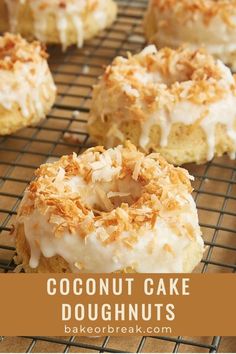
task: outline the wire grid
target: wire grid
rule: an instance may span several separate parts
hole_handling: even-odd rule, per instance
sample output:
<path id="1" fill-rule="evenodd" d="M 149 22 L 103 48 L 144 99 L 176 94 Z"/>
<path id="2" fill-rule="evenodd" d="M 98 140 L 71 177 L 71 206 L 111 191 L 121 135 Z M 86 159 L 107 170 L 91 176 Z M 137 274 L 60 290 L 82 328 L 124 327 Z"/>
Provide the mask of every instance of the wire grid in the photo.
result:
<path id="1" fill-rule="evenodd" d="M 86 131 L 86 124 L 90 106 L 92 85 L 96 83 L 97 78 L 104 70 L 103 66 L 109 64 L 116 55 L 126 55 L 126 51 L 137 52 L 144 46 L 145 42 L 142 31 L 142 18 L 147 5 L 147 0 L 117 0 L 119 7 L 118 17 L 113 26 L 85 44 L 84 49 L 71 48 L 63 55 L 58 47 L 50 48 L 50 65 L 58 90 L 57 100 L 47 119 L 36 126 L 27 128 L 11 136 L 0 138 L 0 272 L 11 272 L 15 266 L 13 259 L 15 252 L 13 240 L 9 232 L 14 222 L 15 216 L 25 188 L 32 179 L 34 170 L 41 164 L 50 159 L 58 158 L 63 154 L 75 152 L 79 153 L 89 145 L 89 137 Z M 201 166 L 191 165 L 186 166 L 195 177 L 195 198 L 198 208 L 201 225 L 207 250 L 203 259 L 196 272 L 235 272 L 236 248 L 236 167 L 235 162 L 223 157 Z M 9 347 L 9 351 L 38 352 L 138 352 L 218 352 L 221 338 L 219 336 L 190 338 L 180 337 L 147 336 L 143 337 L 118 338 L 110 337 L 100 338 L 24 337 L 5 337 L 0 344 L 0 352 Z"/>

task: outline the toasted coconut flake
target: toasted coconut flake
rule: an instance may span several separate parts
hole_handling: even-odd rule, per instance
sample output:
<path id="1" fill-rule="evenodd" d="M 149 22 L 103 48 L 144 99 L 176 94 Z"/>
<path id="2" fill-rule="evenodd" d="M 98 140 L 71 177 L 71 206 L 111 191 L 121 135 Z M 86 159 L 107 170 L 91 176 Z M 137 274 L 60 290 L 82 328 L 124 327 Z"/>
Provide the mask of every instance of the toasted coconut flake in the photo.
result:
<path id="1" fill-rule="evenodd" d="M 74 265 L 78 270 L 83 270 L 84 269 L 84 265 L 80 262 L 75 262 Z"/>
<path id="2" fill-rule="evenodd" d="M 140 159 L 136 162 L 132 176 L 132 178 L 136 181 L 137 181 L 140 174 L 142 163 L 143 162 L 142 159 Z"/>
<path id="3" fill-rule="evenodd" d="M 16 273 L 20 273 L 24 268 L 23 264 L 18 264 L 15 268 L 13 272 Z"/>
<path id="4" fill-rule="evenodd" d="M 171 253 L 174 257 L 175 255 L 175 254 L 172 248 L 169 244 L 165 244 L 163 247 L 163 248 L 166 252 Z"/>
<path id="5" fill-rule="evenodd" d="M 59 183 L 63 181 L 65 177 L 65 171 L 64 169 L 60 167 L 57 175 L 55 179 L 55 183 Z"/>
<path id="6" fill-rule="evenodd" d="M 187 224 L 186 223 L 185 228 L 187 232 L 187 234 L 189 238 L 194 240 L 196 236 L 195 237 L 196 233 L 192 225 L 191 224 Z"/>
<path id="7" fill-rule="evenodd" d="M 97 185 L 96 191 L 100 199 L 100 201 L 103 205 L 105 209 L 105 210 L 109 211 L 113 209 L 114 207 L 110 200 L 107 196 L 103 189 L 98 186 Z"/>
<path id="8" fill-rule="evenodd" d="M 130 196 L 131 194 L 130 192 L 126 193 L 120 192 L 113 192 L 111 191 L 107 193 L 107 197 L 110 198 L 119 197 L 123 197 Z"/>

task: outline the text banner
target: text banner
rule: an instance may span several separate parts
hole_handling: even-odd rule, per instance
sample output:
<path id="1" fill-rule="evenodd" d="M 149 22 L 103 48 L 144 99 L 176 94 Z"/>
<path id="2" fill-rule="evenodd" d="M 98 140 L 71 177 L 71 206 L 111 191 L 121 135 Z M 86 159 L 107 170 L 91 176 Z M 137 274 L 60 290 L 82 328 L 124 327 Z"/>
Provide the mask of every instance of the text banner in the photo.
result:
<path id="1" fill-rule="evenodd" d="M 235 322 L 236 318 L 236 278 L 234 274 L 164 274 L 82 274 L 78 275 L 38 274 L 1 274 L 0 278 L 1 290 L 0 312 L 1 316 L 0 327 L 0 335 L 5 336 L 69 336 L 73 335 L 84 336 L 101 336 L 105 335 L 124 336 L 136 335 L 211 336 L 219 335 L 226 336 L 236 336 Z"/>

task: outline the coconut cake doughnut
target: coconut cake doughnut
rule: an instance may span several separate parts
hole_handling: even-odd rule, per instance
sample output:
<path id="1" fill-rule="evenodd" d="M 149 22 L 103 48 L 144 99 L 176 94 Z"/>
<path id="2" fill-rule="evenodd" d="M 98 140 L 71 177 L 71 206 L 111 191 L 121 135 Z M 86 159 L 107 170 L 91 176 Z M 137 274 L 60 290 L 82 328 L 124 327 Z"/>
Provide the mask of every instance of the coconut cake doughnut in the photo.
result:
<path id="1" fill-rule="evenodd" d="M 56 88 L 47 63 L 47 54 L 38 42 L 29 43 L 19 35 L 6 34 L 0 38 L 0 135 L 6 135 L 14 132 L 22 128 L 36 123 L 43 119 L 50 110 L 54 102 L 56 94 Z"/>
<path id="2" fill-rule="evenodd" d="M 130 139 L 133 143 L 145 152 L 159 152 L 170 162 L 178 165 L 191 162 L 201 163 L 227 152 L 233 160 L 236 150 L 236 86 L 234 78 L 229 70 L 220 60 L 216 60 L 203 50 L 193 50 L 182 47 L 176 50 L 165 48 L 157 51 L 155 45 L 150 45 L 137 55 L 130 55 L 126 58 L 120 57 L 115 58 L 112 64 L 106 68 L 105 73 L 94 87 L 89 122 L 89 130 L 92 140 L 109 148 Z"/>
<path id="3" fill-rule="evenodd" d="M 150 0 L 148 10 L 145 17 L 144 26 L 146 35 L 149 42 L 155 43 L 159 48 L 167 46 L 176 48 L 184 43 L 188 43 L 193 48 L 203 47 L 207 48 L 208 52 L 220 59 L 225 63 L 230 65 L 236 70 L 236 0 L 177 0 Z"/>
<path id="4" fill-rule="evenodd" d="M 117 7 L 114 0 L 5 0 L 8 11 L 9 25 L 11 31 L 20 33 L 25 37 L 30 39 L 34 37 L 44 43 L 50 43 L 61 44 L 64 50 L 69 46 L 76 43 L 78 47 L 82 47 L 84 40 L 89 39 L 108 26 L 114 21 L 117 13 Z"/>
<path id="5" fill-rule="evenodd" d="M 36 179 L 30 184 L 25 193 L 18 212 L 16 229 L 16 250 L 26 272 L 72 272 L 77 273 L 122 272 L 159 273 L 168 272 L 191 272 L 201 259 L 204 248 L 195 203 L 191 195 L 191 177 L 186 170 L 169 165 L 164 158 L 155 152 L 146 156 L 127 141 L 126 145 L 106 150 L 100 146 L 88 149 L 81 155 L 64 156 L 56 162 L 42 165 L 36 172 Z"/>

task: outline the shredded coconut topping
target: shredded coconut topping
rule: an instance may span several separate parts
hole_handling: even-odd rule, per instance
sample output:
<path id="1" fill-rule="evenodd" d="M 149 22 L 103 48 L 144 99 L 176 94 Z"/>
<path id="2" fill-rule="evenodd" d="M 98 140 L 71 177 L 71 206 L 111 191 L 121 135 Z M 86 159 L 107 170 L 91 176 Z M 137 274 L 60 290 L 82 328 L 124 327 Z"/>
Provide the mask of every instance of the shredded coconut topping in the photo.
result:
<path id="1" fill-rule="evenodd" d="M 138 104 L 141 98 L 148 107 L 165 107 L 167 104 L 172 106 L 176 102 L 184 98 L 192 102 L 199 104 L 206 104 L 214 102 L 218 100 L 224 96 L 232 85 L 232 89 L 235 93 L 235 85 L 234 81 L 227 83 L 221 82 L 225 78 L 225 74 L 217 61 L 202 49 L 194 51 L 183 47 L 177 50 L 166 48 L 156 51 L 155 46 L 149 46 L 141 53 L 133 56 L 129 55 L 128 59 L 121 57 L 117 57 L 110 66 L 107 67 L 103 80 L 105 85 L 114 91 L 122 91 L 127 97 L 127 101 L 137 104 L 134 114 L 141 113 L 141 108 Z"/>

